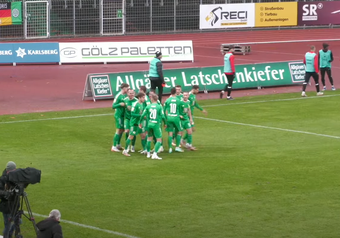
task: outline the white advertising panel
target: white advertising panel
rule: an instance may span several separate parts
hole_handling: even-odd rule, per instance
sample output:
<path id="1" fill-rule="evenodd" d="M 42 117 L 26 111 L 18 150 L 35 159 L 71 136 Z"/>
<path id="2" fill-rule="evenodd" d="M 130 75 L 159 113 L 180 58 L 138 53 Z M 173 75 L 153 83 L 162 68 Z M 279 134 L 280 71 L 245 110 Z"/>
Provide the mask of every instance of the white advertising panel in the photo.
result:
<path id="1" fill-rule="evenodd" d="M 251 27 L 255 27 L 255 3 L 249 3 L 245 4 L 222 4 L 204 5 L 200 5 L 200 29 L 204 29 L 227 28 Z"/>
<path id="2" fill-rule="evenodd" d="M 162 61 L 194 61 L 193 52 L 193 46 L 192 41 L 142 41 L 140 42 L 79 42 L 59 43 L 60 55 L 60 63 L 74 63 L 113 62 L 148 62 L 155 56 L 155 52 L 161 51 L 163 56 Z"/>

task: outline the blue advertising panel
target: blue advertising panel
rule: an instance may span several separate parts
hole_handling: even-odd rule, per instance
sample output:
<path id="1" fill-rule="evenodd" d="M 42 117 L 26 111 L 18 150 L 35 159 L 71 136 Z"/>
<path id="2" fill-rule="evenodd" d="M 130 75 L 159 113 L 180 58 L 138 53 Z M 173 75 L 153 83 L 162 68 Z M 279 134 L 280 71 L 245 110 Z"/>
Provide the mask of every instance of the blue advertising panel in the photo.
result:
<path id="1" fill-rule="evenodd" d="M 3 44 L 0 44 L 0 63 L 13 63 L 13 55 L 14 53 L 12 48 L 13 44 L 7 43 Z"/>
<path id="2" fill-rule="evenodd" d="M 59 47 L 59 43 L 4 43 L 0 45 L 0 63 L 45 63 L 60 62 Z"/>
<path id="3" fill-rule="evenodd" d="M 14 58 L 14 62 L 19 63 L 39 63 L 58 62 L 60 61 L 59 50 L 59 44 L 57 43 L 14 43 L 13 46 Z"/>

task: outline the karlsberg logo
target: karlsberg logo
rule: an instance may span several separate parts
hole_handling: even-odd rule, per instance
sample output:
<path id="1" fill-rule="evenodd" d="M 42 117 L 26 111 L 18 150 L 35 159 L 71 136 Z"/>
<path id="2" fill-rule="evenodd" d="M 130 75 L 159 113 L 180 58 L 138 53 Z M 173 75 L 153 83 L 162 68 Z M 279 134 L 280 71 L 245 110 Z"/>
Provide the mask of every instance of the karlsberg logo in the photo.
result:
<path id="1" fill-rule="evenodd" d="M 210 22 L 210 25 L 213 26 L 217 23 L 220 18 L 217 16 L 220 14 L 216 14 L 220 11 L 222 11 L 222 7 L 218 6 L 220 7 L 215 8 L 206 16 L 205 20 L 208 22 Z"/>
<path id="2" fill-rule="evenodd" d="M 20 46 L 18 50 L 16 50 L 17 56 L 18 57 L 24 58 L 24 57 L 26 54 L 25 49 L 21 49 Z"/>
<path id="3" fill-rule="evenodd" d="M 68 47 L 61 49 L 60 53 L 61 55 L 62 56 L 68 58 L 75 58 L 77 55 L 77 49 L 72 47 Z"/>
<path id="4" fill-rule="evenodd" d="M 33 55 L 31 56 L 38 55 L 58 55 L 58 53 L 59 53 L 57 49 L 41 50 L 32 50 L 28 49 L 27 52 L 27 54 L 24 48 L 19 47 L 17 51 L 16 49 L 17 57 L 25 58 L 23 57 L 26 55 Z"/>

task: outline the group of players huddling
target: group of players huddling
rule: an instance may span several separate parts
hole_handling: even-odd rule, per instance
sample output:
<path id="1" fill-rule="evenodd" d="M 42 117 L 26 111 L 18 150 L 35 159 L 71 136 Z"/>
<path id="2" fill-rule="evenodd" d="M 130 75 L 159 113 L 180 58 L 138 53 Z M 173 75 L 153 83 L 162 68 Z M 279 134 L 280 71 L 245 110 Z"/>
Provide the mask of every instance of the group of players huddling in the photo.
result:
<path id="1" fill-rule="evenodd" d="M 145 86 L 140 86 L 138 94 L 132 89 L 130 89 L 128 84 L 122 83 L 120 86 L 121 91 L 115 96 L 112 106 L 115 110 L 116 132 L 113 139 L 113 145 L 110 150 L 114 152 L 119 152 L 123 149 L 122 154 L 126 156 L 130 156 L 129 152 L 135 152 L 135 143 L 137 135 L 140 134 L 142 148 L 140 151 L 141 154 L 146 154 L 146 158 L 161 159 L 157 154 L 164 151 L 162 135 L 162 122 L 168 134 L 168 152 L 172 154 L 174 145 L 175 147 L 174 151 L 179 152 L 184 152 L 181 146 L 193 151 L 197 149 L 192 144 L 192 134 L 194 127 L 193 111 L 195 107 L 206 114 L 207 112 L 199 106 L 196 99 L 196 95 L 199 91 L 199 85 L 193 85 L 190 92 L 182 92 L 180 84 L 171 89 L 171 95 L 165 102 L 163 107 L 154 90 L 150 90 L 149 94 L 147 95 Z M 125 134 L 126 143 L 124 149 L 121 145 L 121 139 L 124 132 Z M 153 140 L 155 146 L 151 156 L 151 144 Z"/>

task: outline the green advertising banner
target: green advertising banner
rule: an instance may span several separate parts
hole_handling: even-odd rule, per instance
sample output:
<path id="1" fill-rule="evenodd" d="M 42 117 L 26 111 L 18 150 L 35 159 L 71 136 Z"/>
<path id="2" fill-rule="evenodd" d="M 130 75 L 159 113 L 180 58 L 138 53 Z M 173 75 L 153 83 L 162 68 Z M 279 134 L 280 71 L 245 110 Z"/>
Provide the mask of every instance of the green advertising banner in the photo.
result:
<path id="1" fill-rule="evenodd" d="M 267 63 L 244 65 L 236 65 L 236 76 L 233 85 L 234 89 L 266 87 L 300 84 L 304 81 L 305 65 L 301 62 L 280 62 L 276 63 Z M 227 83 L 227 79 L 223 72 L 223 66 L 218 67 L 190 68 L 164 70 L 164 76 L 166 84 L 164 91 L 165 95 L 170 93 L 170 89 L 176 85 L 181 85 L 184 92 L 191 90 L 192 85 L 199 85 L 201 90 L 213 91 L 222 90 Z M 92 85 L 85 84 L 85 87 L 84 97 L 93 97 L 93 99 L 103 99 L 112 98 L 120 91 L 119 86 L 123 83 L 128 83 L 133 90 L 138 90 L 139 86 L 144 85 L 149 89 L 150 87 L 150 83 L 148 77 L 148 72 L 144 71 L 133 72 L 89 74 L 87 77 L 87 81 L 95 76 L 103 80 L 109 78 L 110 83 L 105 82 L 106 90 L 91 90 L 87 87 Z M 109 84 L 111 88 L 111 92 L 106 89 Z M 104 86 L 96 86 L 100 89 L 105 88 Z M 87 92 L 92 91 L 92 96 Z"/>

